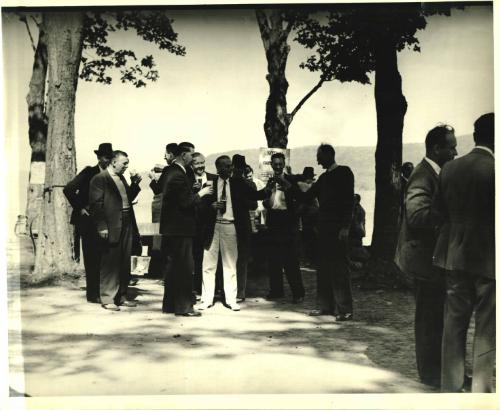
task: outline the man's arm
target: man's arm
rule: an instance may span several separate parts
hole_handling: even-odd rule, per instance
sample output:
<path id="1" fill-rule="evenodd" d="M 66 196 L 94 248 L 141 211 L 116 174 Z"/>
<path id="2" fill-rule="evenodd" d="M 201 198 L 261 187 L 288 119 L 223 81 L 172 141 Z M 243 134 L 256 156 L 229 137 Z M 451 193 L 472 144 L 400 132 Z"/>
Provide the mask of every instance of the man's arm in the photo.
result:
<path id="1" fill-rule="evenodd" d="M 78 192 L 87 179 L 88 178 L 91 167 L 86 167 L 69 182 L 66 185 L 63 189 L 63 192 L 74 210 L 81 211 L 85 205 L 82 200 L 78 194 Z"/>
<path id="2" fill-rule="evenodd" d="M 427 178 L 421 177 L 423 178 L 412 178 L 407 186 L 407 191 L 404 203 L 405 205 L 406 217 L 408 225 L 411 229 L 418 230 L 429 230 L 433 226 L 432 217 L 432 205 L 434 194 L 432 187 L 432 182 Z"/>
<path id="3" fill-rule="evenodd" d="M 89 197 L 89 202 L 91 215 L 96 223 L 97 231 L 100 232 L 106 231 L 107 233 L 108 228 L 105 217 L 104 209 L 105 187 L 104 189 L 105 180 L 98 174 L 92 178 L 90 182 Z"/>

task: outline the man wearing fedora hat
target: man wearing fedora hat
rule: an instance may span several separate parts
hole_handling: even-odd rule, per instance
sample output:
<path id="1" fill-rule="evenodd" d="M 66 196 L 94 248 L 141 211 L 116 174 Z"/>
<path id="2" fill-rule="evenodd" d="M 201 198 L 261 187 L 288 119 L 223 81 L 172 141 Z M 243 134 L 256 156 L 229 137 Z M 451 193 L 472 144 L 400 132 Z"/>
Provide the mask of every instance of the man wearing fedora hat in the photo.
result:
<path id="1" fill-rule="evenodd" d="M 100 267 L 101 253 L 98 245 L 99 241 L 96 228 L 90 217 L 89 210 L 89 190 L 90 180 L 96 175 L 107 168 L 110 162 L 113 153 L 112 144 L 108 143 L 101 143 L 95 153 L 97 157 L 97 165 L 85 167 L 78 175 L 66 185 L 63 191 L 73 209 L 70 222 L 75 226 L 75 230 L 81 237 L 84 263 L 86 275 L 86 293 L 87 301 L 93 303 L 100 303 L 99 296 L 99 271 Z"/>

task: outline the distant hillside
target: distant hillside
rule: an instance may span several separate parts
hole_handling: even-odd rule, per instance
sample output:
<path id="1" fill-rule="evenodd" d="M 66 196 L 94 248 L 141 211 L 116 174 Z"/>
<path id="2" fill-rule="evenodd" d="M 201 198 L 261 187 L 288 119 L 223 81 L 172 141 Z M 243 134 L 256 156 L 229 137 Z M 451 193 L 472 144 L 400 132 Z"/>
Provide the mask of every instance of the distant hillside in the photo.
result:
<path id="1" fill-rule="evenodd" d="M 375 172 L 375 147 L 355 147 L 341 146 L 336 149 L 336 158 L 338 163 L 344 165 L 348 165 L 354 172 L 356 184 L 356 190 L 369 191 L 374 190 Z M 291 158 L 290 160 L 293 173 L 301 173 L 305 166 L 313 166 L 317 175 L 324 171 L 317 165 L 316 158 L 316 152 L 317 146 L 305 146 L 291 149 Z M 246 156 L 246 162 L 258 173 L 258 167 L 259 149 L 249 149 L 247 150 L 236 150 L 209 155 L 206 160 L 207 168 L 208 172 L 215 172 L 214 160 L 220 155 L 225 154 L 231 156 L 237 153 Z M 409 161 L 416 165 L 423 157 L 425 153 L 424 143 L 403 144 L 403 162 Z M 473 141 L 470 135 L 457 137 L 459 156 L 468 153 L 473 147 Z"/>

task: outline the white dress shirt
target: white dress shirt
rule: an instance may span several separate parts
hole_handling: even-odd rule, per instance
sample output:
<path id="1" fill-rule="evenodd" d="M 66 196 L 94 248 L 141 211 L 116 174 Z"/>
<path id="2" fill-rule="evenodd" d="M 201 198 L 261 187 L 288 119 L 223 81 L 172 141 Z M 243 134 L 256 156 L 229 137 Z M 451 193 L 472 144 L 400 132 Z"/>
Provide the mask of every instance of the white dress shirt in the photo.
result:
<path id="1" fill-rule="evenodd" d="M 229 221 L 234 221 L 234 217 L 232 203 L 230 185 L 229 178 L 226 181 L 226 209 L 225 213 L 221 217 L 221 219 Z M 221 200 L 222 191 L 223 189 L 224 181 L 219 175 L 217 183 L 217 201 Z"/>
<path id="2" fill-rule="evenodd" d="M 427 157 L 424 157 L 425 160 L 429 163 L 436 173 L 438 175 L 440 174 L 441 168 L 437 163 Z"/>

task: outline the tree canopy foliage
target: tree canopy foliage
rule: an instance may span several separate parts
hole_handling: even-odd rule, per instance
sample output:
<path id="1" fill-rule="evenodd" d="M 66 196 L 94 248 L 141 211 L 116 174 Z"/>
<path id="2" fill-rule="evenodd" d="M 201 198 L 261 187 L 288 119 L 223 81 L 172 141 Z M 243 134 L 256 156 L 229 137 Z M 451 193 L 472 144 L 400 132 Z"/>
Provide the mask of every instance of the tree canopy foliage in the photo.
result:
<path id="1" fill-rule="evenodd" d="M 172 27 L 173 20 L 168 17 L 164 11 L 127 11 L 87 12 L 85 17 L 82 64 L 80 74 L 81 79 L 106 84 L 112 84 L 111 68 L 119 71 L 121 83 L 130 83 L 137 87 L 144 87 L 147 81 L 156 81 L 159 75 L 153 55 L 147 55 L 138 57 L 133 50 L 125 49 L 113 49 L 108 42 L 109 33 L 121 30 L 135 30 L 137 35 L 146 41 L 156 44 L 159 49 L 181 56 L 186 54 L 185 48 L 177 43 L 178 36 Z M 96 56 L 92 58 L 84 51 L 95 51 Z"/>

